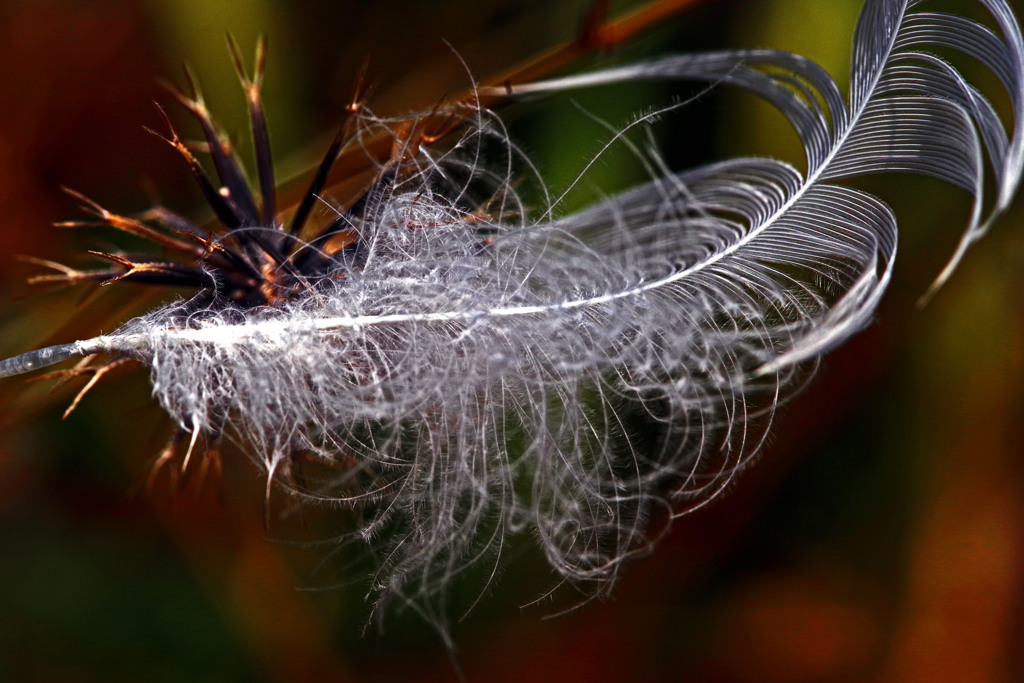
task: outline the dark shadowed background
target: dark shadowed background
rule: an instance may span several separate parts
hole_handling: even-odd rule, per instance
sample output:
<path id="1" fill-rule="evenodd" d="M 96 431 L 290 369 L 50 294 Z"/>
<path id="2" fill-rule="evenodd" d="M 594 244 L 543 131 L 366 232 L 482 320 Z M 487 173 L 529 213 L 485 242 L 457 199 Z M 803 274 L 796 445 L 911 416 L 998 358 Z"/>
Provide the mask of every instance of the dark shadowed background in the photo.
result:
<path id="1" fill-rule="evenodd" d="M 1024 199 L 968 256 L 949 284 L 922 310 L 915 304 L 952 252 L 970 207 L 965 194 L 928 179 L 888 177 L 863 181 L 893 205 L 901 220 L 900 262 L 875 324 L 827 359 L 819 378 L 782 412 L 770 446 L 720 501 L 679 521 L 654 554 L 633 564 L 611 599 L 550 620 L 544 603 L 521 610 L 551 578 L 527 559 L 513 563 L 479 609 L 453 628 L 459 665 L 469 681 L 1007 681 L 1024 676 L 1024 408 Z M 15 378 L 0 383 L 0 681 L 444 681 L 455 679 L 452 661 L 433 631 L 406 613 L 363 631 L 367 611 L 360 577 L 336 572 L 345 560 L 296 542 L 324 537 L 329 518 L 301 524 L 293 516 L 263 531 L 262 480 L 241 454 L 228 451 L 222 484 L 173 493 L 163 477 L 146 494 L 144 482 L 170 428 L 150 398 L 145 372 L 135 369 L 104 380 L 65 421 L 60 416 L 76 390 Z M 229 30 L 249 56 L 258 34 L 267 34 L 270 48 L 265 94 L 279 172 L 286 176 L 308 169 L 329 141 L 364 57 L 376 89 L 370 105 L 380 113 L 424 108 L 577 33 L 588 2 L 313 2 L 0 0 L 0 356 L 108 331 L 155 301 L 133 287 L 45 292 L 24 282 L 40 268 L 14 258 L 22 254 L 85 266 L 84 250 L 133 244 L 109 230 L 56 229 L 51 223 L 81 217 L 64 184 L 122 212 L 142 211 L 157 201 L 188 215 L 201 216 L 200 197 L 179 158 L 141 127 L 160 125 L 151 100 L 172 104 L 157 78 L 180 81 L 180 61 L 187 60 L 198 74 L 211 109 L 248 155 L 245 108 L 223 39 Z M 702 0 L 629 45 L 580 64 L 713 47 L 777 47 L 817 58 L 843 83 L 859 0 Z M 635 113 L 693 92 L 664 86 L 635 86 L 587 94 L 512 109 L 513 130 L 555 188 L 565 185 L 608 137 L 580 108 L 621 126 Z M 783 123 L 748 98 L 702 97 L 656 131 L 668 164 L 677 167 L 740 152 L 802 159 Z M 597 165 L 592 182 L 611 191 L 638 179 L 613 157 Z M 974 2 L 943 3 L 973 12 Z"/>

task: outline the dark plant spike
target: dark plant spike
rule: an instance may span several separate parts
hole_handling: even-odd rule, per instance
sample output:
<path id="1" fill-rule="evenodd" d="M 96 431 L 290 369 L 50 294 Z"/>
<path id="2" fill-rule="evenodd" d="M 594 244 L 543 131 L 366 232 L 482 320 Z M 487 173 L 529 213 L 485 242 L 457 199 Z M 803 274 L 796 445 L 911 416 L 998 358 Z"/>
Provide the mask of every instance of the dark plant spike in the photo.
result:
<path id="1" fill-rule="evenodd" d="M 138 215 L 138 219 L 144 221 L 153 221 L 169 231 L 184 235 L 190 233 L 194 234 L 200 232 L 199 226 L 190 220 L 179 214 L 161 205 L 155 205 Z"/>
<path id="2" fill-rule="evenodd" d="M 261 36 L 257 42 L 253 78 L 249 78 L 244 67 L 239 48 L 229 33 L 227 39 L 231 55 L 239 78 L 246 95 L 254 145 L 257 169 L 263 206 L 263 224 L 268 227 L 275 227 L 276 207 L 276 188 L 269 133 L 267 125 L 261 97 L 261 91 L 265 69 L 266 45 L 266 36 Z"/>
<path id="3" fill-rule="evenodd" d="M 362 110 L 365 100 L 372 88 L 365 88 L 366 73 L 369 65 L 368 60 L 364 60 L 357 75 L 351 101 L 345 110 L 345 119 L 317 170 L 310 186 L 300 201 L 288 232 L 291 237 L 298 237 L 314 204 L 319 198 L 327 179 L 347 140 L 351 137 L 350 128 L 353 122 L 353 117 Z M 381 163 L 387 158 L 379 154 L 379 150 L 371 150 L 365 143 L 360 145 L 360 151 L 364 154 L 363 163 L 378 158 Z M 389 137 L 378 137 L 374 142 L 378 146 L 385 141 L 393 149 L 393 139 Z"/>
<path id="4" fill-rule="evenodd" d="M 200 122 L 208 147 L 209 153 L 223 187 L 227 189 L 229 199 L 237 208 L 241 215 L 243 225 L 251 226 L 259 223 L 260 217 L 247 181 L 230 148 L 224 144 L 224 139 L 207 109 L 195 75 L 187 65 L 182 68 L 191 94 L 191 98 L 171 84 L 165 84 L 170 93 Z"/>
<path id="5" fill-rule="evenodd" d="M 70 404 L 62 415 L 62 419 L 67 419 L 93 387 L 105 376 L 117 368 L 133 362 L 130 358 L 126 358 L 122 357 L 113 359 L 99 366 L 88 366 L 81 369 L 80 373 L 88 372 L 91 376 L 84 386 L 79 390 Z"/>
<path id="6" fill-rule="evenodd" d="M 312 182 L 297 209 L 288 232 L 290 237 L 297 237 L 301 231 L 315 202 L 319 200 L 320 194 L 325 184 L 332 167 L 340 152 L 346 138 L 344 126 L 337 134 L 322 161 Z"/>
<path id="7" fill-rule="evenodd" d="M 209 282 L 209 278 L 193 278 L 169 271 L 161 275 L 155 271 L 128 273 L 120 269 L 87 270 L 85 271 L 68 268 L 56 263 L 37 259 L 36 263 L 60 272 L 36 275 L 29 278 L 28 283 L 33 285 L 54 284 L 66 286 L 72 286 L 85 283 L 104 284 L 116 281 L 126 281 L 141 284 L 174 287 L 199 287 L 205 282 Z M 181 265 L 182 269 L 188 268 Z M 196 273 L 202 273 L 196 269 Z"/>
<path id="8" fill-rule="evenodd" d="M 143 128 L 148 132 L 167 143 L 179 153 L 185 160 L 197 181 L 204 196 L 220 221 L 230 230 L 234 230 L 242 225 L 242 219 L 237 213 L 237 209 L 215 188 L 199 162 L 179 137 L 164 109 L 159 103 L 154 103 L 168 130 L 170 137 L 167 137 L 148 127 Z"/>
<path id="9" fill-rule="evenodd" d="M 213 240 L 212 236 L 205 238 L 199 235 L 200 228 L 184 217 L 162 206 L 154 206 L 139 217 L 144 220 L 152 220 L 174 233 L 187 237 L 202 246 L 202 250 L 196 252 L 196 256 L 216 268 L 232 270 L 261 282 L 265 279 L 256 267 L 245 258 L 224 246 L 221 242 Z M 230 236 L 236 241 L 240 233 L 235 233 Z"/>
<path id="10" fill-rule="evenodd" d="M 223 138 L 206 107 L 196 78 L 187 66 L 183 69 L 192 95 L 191 99 L 172 85 L 166 84 L 168 89 L 190 113 L 194 115 L 200 123 L 207 141 L 207 150 L 211 157 L 223 186 L 218 192 L 223 197 L 226 190 L 225 203 L 234 209 L 240 220 L 240 226 L 228 226 L 233 232 L 231 237 L 254 264 L 266 264 L 268 260 L 279 266 L 284 263 L 285 258 L 278 247 L 262 237 L 254 230 L 236 231 L 237 227 L 259 227 L 260 217 L 247 182 L 231 150 L 224 145 Z"/>
<path id="11" fill-rule="evenodd" d="M 344 232 L 353 230 L 357 222 L 363 219 L 368 203 L 379 199 L 386 188 L 392 186 L 397 177 L 397 167 L 391 166 L 383 171 L 366 191 L 354 202 L 350 208 L 337 218 L 318 236 L 305 245 L 303 249 L 293 254 L 292 258 L 297 268 L 303 271 L 316 270 L 316 264 L 323 262 L 324 266 L 334 263 L 334 259 L 324 256 L 323 250 L 328 241 Z M 354 239 L 354 244 L 358 245 L 358 235 Z"/>
<path id="12" fill-rule="evenodd" d="M 295 289 L 296 285 L 303 290 L 308 289 L 307 281 L 304 276 L 272 242 L 279 241 L 270 239 L 280 235 L 264 232 L 248 231 L 242 230 L 247 240 L 260 249 L 269 260 L 264 262 L 263 278 L 266 284 L 262 289 L 268 302 L 276 300 L 281 289 L 288 290 Z M 288 278 L 281 278 L 282 272 Z"/>
<path id="13" fill-rule="evenodd" d="M 204 454 L 200 461 L 199 470 L 196 476 L 195 493 L 197 497 L 206 489 L 208 479 L 212 480 L 211 487 L 220 495 L 223 490 L 220 484 L 223 476 L 223 468 L 221 452 L 221 433 L 215 433 L 208 437 Z"/>
<path id="14" fill-rule="evenodd" d="M 53 379 L 57 380 L 53 386 L 51 392 L 80 376 L 90 375 L 89 379 L 77 393 L 62 415 L 62 419 L 67 419 L 93 387 L 105 376 L 118 367 L 131 363 L 132 359 L 124 357 L 113 359 L 99 365 L 91 365 L 97 356 L 91 355 L 84 358 L 72 368 L 48 373 L 31 378 L 27 381 L 33 382 Z"/>
<path id="15" fill-rule="evenodd" d="M 365 182 L 363 190 L 350 208 L 329 225 L 324 231 L 310 242 L 304 244 L 292 254 L 291 258 L 301 271 L 308 268 L 317 269 L 312 263 L 330 263 L 331 259 L 325 258 L 321 251 L 326 242 L 343 231 L 352 229 L 354 224 L 353 218 L 362 218 L 368 198 L 384 183 L 393 183 L 397 175 L 397 167 L 393 164 L 387 163 L 382 171 L 377 172 Z M 366 87 L 366 76 L 369 66 L 369 58 L 362 62 L 354 82 L 353 94 L 349 104 L 346 108 L 346 114 L 350 117 L 358 113 L 363 107 L 373 89 L 372 85 Z M 349 118 L 339 133 L 339 137 L 344 137 L 346 128 L 352 120 Z M 310 192 L 303 196 L 309 200 L 310 208 L 315 197 Z M 316 192 L 323 191 L 321 186 Z M 339 153 L 334 156 L 336 160 Z"/>
<path id="16" fill-rule="evenodd" d="M 205 238 L 191 231 L 182 231 L 178 233 L 194 240 L 203 247 L 201 259 L 217 268 L 226 268 L 236 271 L 241 275 L 250 277 L 259 282 L 265 278 L 245 259 L 233 251 L 224 247 L 219 241 L 214 241 L 212 237 Z"/>
<path id="17" fill-rule="evenodd" d="M 113 254 L 90 250 L 87 253 L 120 265 L 126 269 L 115 276 L 99 283 L 105 285 L 120 281 L 144 282 L 148 284 L 158 284 L 170 286 L 200 287 L 210 279 L 200 269 L 173 262 L 161 261 L 149 261 L 142 257 L 138 259 L 125 255 Z"/>
<path id="18" fill-rule="evenodd" d="M 29 277 L 27 281 L 31 285 L 56 283 L 70 286 L 85 283 L 100 282 L 119 273 L 115 270 L 99 271 L 82 271 L 50 260 L 21 255 L 16 258 L 22 261 L 50 269 L 57 272 L 36 275 Z"/>
<path id="19" fill-rule="evenodd" d="M 169 475 L 171 490 L 177 492 L 178 488 L 179 472 L 177 468 L 171 466 L 179 445 L 187 434 L 182 429 L 176 428 L 173 434 L 155 460 L 146 479 L 145 486 L 146 492 L 151 494 L 157 477 L 162 469 L 166 468 Z"/>
<path id="20" fill-rule="evenodd" d="M 167 249 L 195 256 L 196 251 L 195 246 L 177 240 L 146 225 L 137 220 L 110 212 L 94 201 L 84 195 L 66 187 L 61 187 L 64 192 L 82 202 L 83 210 L 101 219 L 101 223 L 122 231 L 152 242 Z M 94 225 L 86 221 L 65 221 L 53 224 L 58 227 L 82 227 Z"/>

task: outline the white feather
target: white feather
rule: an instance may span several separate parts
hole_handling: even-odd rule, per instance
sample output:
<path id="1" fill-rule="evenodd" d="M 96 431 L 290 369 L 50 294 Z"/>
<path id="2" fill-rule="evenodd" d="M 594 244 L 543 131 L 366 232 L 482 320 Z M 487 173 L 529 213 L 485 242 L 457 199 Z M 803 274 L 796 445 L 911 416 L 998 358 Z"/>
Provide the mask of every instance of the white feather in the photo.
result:
<path id="1" fill-rule="evenodd" d="M 659 505 L 678 515 L 714 497 L 760 446 L 780 398 L 808 377 L 819 357 L 867 325 L 890 278 L 896 252 L 896 219 L 882 200 L 840 182 L 863 173 L 906 171 L 934 176 L 973 193 L 976 201 L 961 243 L 935 286 L 947 279 L 966 250 L 1009 205 L 1019 185 L 1024 159 L 1024 41 L 1005 0 L 979 0 L 993 15 L 997 32 L 961 17 L 923 12 L 924 1 L 868 0 L 857 28 L 849 103 L 823 69 L 799 56 L 761 49 L 685 55 L 511 88 L 525 96 L 641 79 L 691 80 L 740 86 L 773 104 L 791 121 L 806 149 L 806 173 L 780 161 L 746 157 L 660 177 L 573 215 L 512 223 L 469 216 L 469 189 L 479 182 L 497 189 L 497 203 L 521 210 L 506 169 L 515 153 L 510 146 L 492 167 L 479 158 L 479 150 L 508 140 L 491 125 L 472 130 L 450 153 L 424 161 L 423 172 L 386 191 L 356 228 L 369 245 L 363 269 L 324 279 L 303 300 L 247 312 L 224 304 L 195 311 L 186 301 L 133 320 L 114 334 L 3 362 L 0 374 L 12 374 L 36 364 L 99 351 L 136 357 L 151 366 L 154 395 L 187 432 L 229 430 L 270 473 L 295 452 L 312 453 L 333 467 L 332 474 L 297 494 L 362 510 L 362 523 L 351 533 L 383 560 L 373 586 L 382 598 L 395 595 L 426 603 L 443 596 L 451 578 L 478 561 L 495 562 L 506 533 L 529 531 L 557 573 L 569 581 L 607 583 L 616 578 L 624 561 L 649 545 L 647 519 Z M 997 74 L 1017 115 L 1009 132 L 986 98 L 931 48 L 965 52 Z M 994 178 L 995 198 L 985 206 L 986 172 Z"/>

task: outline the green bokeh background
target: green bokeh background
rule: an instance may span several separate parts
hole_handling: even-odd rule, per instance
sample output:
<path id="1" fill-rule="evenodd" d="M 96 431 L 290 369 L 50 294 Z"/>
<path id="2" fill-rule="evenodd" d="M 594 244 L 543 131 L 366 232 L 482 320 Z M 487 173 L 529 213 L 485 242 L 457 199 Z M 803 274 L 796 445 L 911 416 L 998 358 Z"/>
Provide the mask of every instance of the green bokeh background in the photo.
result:
<path id="1" fill-rule="evenodd" d="M 609 600 L 548 621 L 545 603 L 519 611 L 547 578 L 528 557 L 515 561 L 477 611 L 453 628 L 459 665 L 469 681 L 1016 681 L 1024 675 L 1024 321 L 1024 200 L 972 251 L 950 283 L 923 310 L 915 304 L 955 247 L 970 205 L 965 194 L 924 178 L 888 177 L 862 181 L 892 204 L 901 219 L 900 262 L 876 323 L 827 359 L 819 379 L 783 411 L 770 446 L 719 502 L 680 520 L 654 554 L 635 563 Z M 262 528 L 262 482 L 247 461 L 228 452 L 222 487 L 172 496 L 162 479 L 148 496 L 141 485 L 168 433 L 141 371 L 104 380 L 69 418 L 59 416 L 75 391 L 12 379 L 0 386 L 0 681 L 454 681 L 456 668 L 434 633 L 411 615 L 396 615 L 364 634 L 364 585 L 305 591 L 333 585 L 338 575 L 317 561 L 323 550 L 282 542 L 314 537 L 330 520 L 284 520 L 267 535 Z M 380 113 L 428 108 L 440 97 L 464 91 L 470 80 L 456 54 L 482 79 L 575 34 L 588 2 L 348 2 L 0 0 L 0 264 L 0 354 L 108 331 L 142 306 L 138 290 L 40 293 L 23 282 L 38 269 L 13 258 L 18 253 L 81 265 L 81 251 L 132 242 L 109 233 L 52 229 L 49 223 L 79 217 L 62 184 L 125 212 L 145 209 L 155 197 L 186 215 L 198 215 L 200 198 L 177 158 L 140 128 L 159 124 L 150 100 L 170 101 L 155 79 L 177 80 L 182 59 L 197 71 L 211 109 L 245 147 L 246 116 L 223 36 L 229 30 L 247 53 L 260 33 L 270 38 L 266 99 L 279 170 L 286 176 L 308 169 L 329 138 L 365 56 L 376 88 L 371 104 Z M 859 0 L 705 0 L 631 44 L 590 60 L 602 63 L 673 51 L 752 46 L 794 50 L 819 60 L 843 84 Z M 510 111 L 513 130 L 556 190 L 570 182 L 608 136 L 571 102 L 618 127 L 634 113 L 693 92 L 660 85 L 634 85 L 608 92 L 584 93 Z M 670 165 L 679 167 L 727 155 L 759 152 L 800 162 L 800 152 L 781 118 L 743 96 L 702 97 L 654 131 Z M 596 164 L 589 182 L 608 192 L 642 178 L 627 154 L 612 154 Z M 975 13 L 971 1 L 939 3 Z M 586 186 L 568 204 L 593 198 Z"/>

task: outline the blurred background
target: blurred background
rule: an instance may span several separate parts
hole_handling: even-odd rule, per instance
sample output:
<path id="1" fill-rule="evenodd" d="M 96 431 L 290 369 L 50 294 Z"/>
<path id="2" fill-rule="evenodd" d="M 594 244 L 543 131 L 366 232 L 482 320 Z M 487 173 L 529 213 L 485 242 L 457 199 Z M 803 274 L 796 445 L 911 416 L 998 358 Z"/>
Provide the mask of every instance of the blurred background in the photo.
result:
<path id="1" fill-rule="evenodd" d="M 263 481 L 241 454 L 225 453 L 223 484 L 174 492 L 163 477 L 146 493 L 145 480 L 171 429 L 150 399 L 146 373 L 135 369 L 104 380 L 66 420 L 60 416 L 78 389 L 14 378 L 0 382 L 0 681 L 449 681 L 460 667 L 468 681 L 1024 681 L 1024 200 L 971 252 L 949 284 L 923 309 L 915 304 L 947 260 L 968 217 L 968 197 L 935 181 L 887 176 L 862 182 L 892 204 L 901 220 L 900 261 L 876 323 L 827 359 L 818 380 L 784 409 L 769 447 L 720 501 L 678 521 L 654 554 L 633 564 L 608 600 L 550 620 L 544 603 L 525 608 L 550 579 L 527 558 L 513 563 L 475 612 L 453 627 L 455 663 L 432 630 L 409 613 L 364 630 L 368 609 L 359 577 L 339 575 L 309 529 L 292 519 L 262 529 Z M 249 56 L 259 33 L 270 39 L 265 95 L 279 176 L 302 174 L 326 148 L 365 57 L 376 89 L 369 105 L 380 114 L 420 109 L 578 34 L 590 3 L 573 1 L 353 2 L 0 0 L 0 287 L 0 356 L 107 331 L 157 301 L 145 290 L 89 287 L 52 292 L 24 283 L 40 267 L 14 258 L 27 255 L 85 267 L 84 250 L 133 244 L 109 230 L 57 229 L 50 224 L 83 217 L 62 184 L 127 214 L 160 202 L 186 215 L 202 217 L 201 199 L 180 159 L 141 128 L 161 125 L 151 100 L 167 103 L 186 134 L 195 134 L 156 79 L 179 81 L 184 59 L 198 74 L 210 108 L 248 156 L 246 112 L 223 38 L 229 30 Z M 580 60 L 579 67 L 675 51 L 730 47 L 772 47 L 797 51 L 822 62 L 843 86 L 859 0 L 704 0 L 692 3 L 627 45 Z M 571 181 L 609 135 L 580 110 L 621 127 L 633 114 L 693 93 L 677 86 L 633 85 L 609 92 L 584 93 L 509 109 L 511 128 L 555 190 Z M 654 131 L 672 168 L 739 153 L 771 154 L 800 163 L 800 151 L 781 119 L 746 97 L 702 97 Z M 643 177 L 625 154 L 598 163 L 592 182 L 609 192 Z M 952 0 L 940 4 L 976 15 L 975 3 Z M 637 5 L 614 2 L 613 15 Z M 589 201 L 585 190 L 568 203 Z"/>

